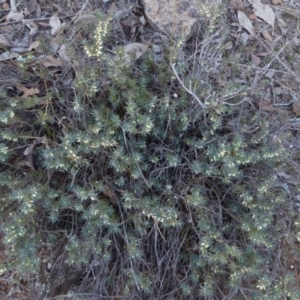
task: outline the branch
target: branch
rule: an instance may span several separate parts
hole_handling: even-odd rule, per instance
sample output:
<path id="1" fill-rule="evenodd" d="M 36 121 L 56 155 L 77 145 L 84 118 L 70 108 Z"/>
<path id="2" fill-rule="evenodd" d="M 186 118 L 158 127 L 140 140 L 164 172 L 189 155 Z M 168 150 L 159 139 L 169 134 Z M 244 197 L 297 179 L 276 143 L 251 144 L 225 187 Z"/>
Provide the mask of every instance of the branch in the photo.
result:
<path id="1" fill-rule="evenodd" d="M 176 63 L 173 63 L 171 66 L 174 73 L 177 79 L 183 88 L 191 95 L 192 95 L 195 100 L 199 103 L 202 108 L 205 108 L 205 106 L 203 102 L 195 95 L 195 93 L 188 89 L 184 84 L 180 78 L 176 70 L 175 71 L 175 67 Z"/>

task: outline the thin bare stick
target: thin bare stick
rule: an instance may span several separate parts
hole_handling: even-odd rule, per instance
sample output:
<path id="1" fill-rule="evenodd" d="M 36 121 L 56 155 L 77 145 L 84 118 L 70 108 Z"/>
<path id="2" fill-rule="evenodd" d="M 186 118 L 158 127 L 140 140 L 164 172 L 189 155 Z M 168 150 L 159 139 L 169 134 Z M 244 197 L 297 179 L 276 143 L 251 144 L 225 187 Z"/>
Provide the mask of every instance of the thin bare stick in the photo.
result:
<path id="1" fill-rule="evenodd" d="M 203 102 L 195 95 L 195 93 L 188 89 L 184 84 L 180 78 L 176 70 L 175 71 L 175 67 L 176 63 L 173 63 L 171 66 L 174 73 L 177 79 L 181 85 L 188 93 L 194 97 L 194 98 L 199 104 L 202 108 L 205 108 L 205 106 Z"/>
<path id="2" fill-rule="evenodd" d="M 14 0 L 10 0 L 11 11 L 16 12 L 17 12 L 16 3 L 16 1 Z"/>

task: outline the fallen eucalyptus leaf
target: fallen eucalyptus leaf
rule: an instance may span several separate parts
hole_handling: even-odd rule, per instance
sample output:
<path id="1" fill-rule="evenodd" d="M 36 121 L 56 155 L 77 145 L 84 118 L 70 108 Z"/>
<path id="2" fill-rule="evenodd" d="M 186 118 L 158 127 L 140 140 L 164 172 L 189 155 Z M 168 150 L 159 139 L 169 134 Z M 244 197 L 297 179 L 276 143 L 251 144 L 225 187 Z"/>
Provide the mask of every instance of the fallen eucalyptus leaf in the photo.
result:
<path id="1" fill-rule="evenodd" d="M 56 12 L 50 19 L 49 21 L 49 25 L 50 25 L 52 29 L 51 30 L 51 34 L 54 35 L 60 31 L 64 28 L 66 24 L 65 23 L 61 23 L 61 22 Z"/>
<path id="2" fill-rule="evenodd" d="M 19 79 L 17 78 L 3 78 L 5 79 L 0 79 L 0 86 L 14 86 L 20 83 Z"/>
<path id="3" fill-rule="evenodd" d="M 33 151 L 36 144 L 36 141 L 33 142 L 33 143 L 28 146 L 27 147 L 24 152 L 23 155 L 26 156 L 31 155 Z"/>
<path id="4" fill-rule="evenodd" d="M 20 56 L 20 54 L 16 53 L 11 53 L 9 51 L 2 53 L 0 56 L 0 61 L 8 60 L 11 59 L 16 58 Z"/>
<path id="5" fill-rule="evenodd" d="M 59 58 L 55 58 L 52 56 L 47 56 L 43 62 L 43 64 L 46 68 L 51 67 L 58 67 L 63 65 L 63 61 Z"/>
<path id="6" fill-rule="evenodd" d="M 273 41 L 272 37 L 268 31 L 267 30 L 263 30 L 262 33 L 262 34 L 266 40 L 269 40 L 267 41 L 271 42 Z"/>
<path id="7" fill-rule="evenodd" d="M 112 204 L 117 205 L 118 203 L 118 198 L 116 194 L 108 185 L 104 185 L 102 191 L 102 193 L 108 197 Z"/>
<path id="8" fill-rule="evenodd" d="M 241 11 L 238 11 L 238 19 L 241 26 L 245 29 L 252 35 L 254 36 L 255 34 L 253 26 L 251 22 L 247 16 L 246 15 L 246 14 Z"/>
<path id="9" fill-rule="evenodd" d="M 71 59 L 69 57 L 67 53 L 67 49 L 66 45 L 62 45 L 59 50 L 58 52 L 60 57 L 63 62 L 67 63 L 71 63 Z"/>
<path id="10" fill-rule="evenodd" d="M 97 17 L 95 15 L 91 14 L 83 14 L 79 16 L 74 20 L 74 24 L 79 25 L 86 25 L 92 23 L 96 23 L 97 21 Z"/>
<path id="11" fill-rule="evenodd" d="M 118 9 L 114 1 L 112 4 L 111 2 L 111 4 L 107 10 L 108 15 L 109 14 L 113 14 L 118 11 Z"/>
<path id="12" fill-rule="evenodd" d="M 23 19 L 22 21 L 25 26 L 27 26 L 30 30 L 30 35 L 33 36 L 38 32 L 38 27 L 36 23 L 31 20 L 27 20 Z"/>
<path id="13" fill-rule="evenodd" d="M 130 12 L 128 9 L 125 9 L 118 11 L 115 13 L 114 12 L 113 19 L 118 20 L 120 20 L 129 16 Z"/>
<path id="14" fill-rule="evenodd" d="M 292 177 L 292 176 L 287 174 L 283 171 L 279 171 L 278 170 L 277 175 L 286 179 L 288 179 Z"/>
<path id="15" fill-rule="evenodd" d="M 29 12 L 27 8 L 24 9 L 20 12 L 15 12 L 12 8 L 11 10 L 6 17 L 6 21 L 21 21 L 25 16 L 29 15 Z"/>
<path id="16" fill-rule="evenodd" d="M 32 13 L 36 10 L 37 6 L 38 5 L 37 0 L 29 0 L 28 7 L 30 13 Z"/>
<path id="17" fill-rule="evenodd" d="M 254 14 L 250 14 L 249 17 L 250 20 L 257 20 L 257 15 L 253 13 Z"/>
<path id="18" fill-rule="evenodd" d="M 263 100 L 259 103 L 259 109 L 262 110 L 272 112 L 276 110 L 276 108 L 271 105 L 273 104 L 269 101 Z"/>
<path id="19" fill-rule="evenodd" d="M 231 50 L 233 47 L 233 43 L 234 42 L 230 41 L 225 44 L 224 45 L 224 49 L 229 50 Z"/>
<path id="20" fill-rule="evenodd" d="M 140 22 L 144 27 L 147 23 L 147 21 L 144 16 L 142 16 L 138 19 L 140 19 Z"/>
<path id="21" fill-rule="evenodd" d="M 282 0 L 271 0 L 272 4 L 275 5 L 283 5 Z"/>
<path id="22" fill-rule="evenodd" d="M 141 43 L 130 43 L 124 47 L 124 51 L 126 59 L 126 60 L 130 60 L 132 58 L 135 60 L 142 56 L 144 54 L 145 54 L 149 46 Z"/>
<path id="23" fill-rule="evenodd" d="M 10 10 L 11 8 L 9 4 L 5 2 L 2 4 L 2 9 L 5 10 Z"/>
<path id="24" fill-rule="evenodd" d="M 41 17 L 41 8 L 39 2 L 36 7 L 36 17 L 39 18 Z"/>
<path id="25" fill-rule="evenodd" d="M 256 67 L 259 66 L 259 65 L 261 61 L 261 59 L 257 56 L 252 53 L 251 56 L 251 61 Z"/>
<path id="26" fill-rule="evenodd" d="M 34 41 L 36 42 L 31 43 L 31 45 L 30 45 L 28 50 L 30 51 L 35 50 L 39 47 L 40 43 L 39 41 Z"/>
<path id="27" fill-rule="evenodd" d="M 23 160 L 19 162 L 18 162 L 16 166 L 19 167 L 28 167 L 33 170 L 35 170 L 34 168 L 32 156 L 30 156 L 28 160 Z"/>
<path id="28" fill-rule="evenodd" d="M 230 7 L 235 10 L 243 10 L 244 8 L 244 6 L 241 0 L 231 0 L 229 4 Z"/>
<path id="29" fill-rule="evenodd" d="M 22 92 L 23 92 L 23 95 L 19 98 L 23 99 L 36 94 L 40 93 L 40 90 L 37 88 L 31 88 L 29 89 L 24 86 L 20 85 L 16 87 L 18 88 L 17 89 Z"/>
<path id="30" fill-rule="evenodd" d="M 0 45 L 1 45 L 5 47 L 7 47 L 11 45 L 11 43 L 5 34 L 0 34 Z"/>
<path id="31" fill-rule="evenodd" d="M 248 0 L 252 5 L 254 9 L 254 13 L 260 18 L 266 22 L 274 28 L 275 16 L 274 12 L 270 6 L 261 3 L 260 0 Z"/>

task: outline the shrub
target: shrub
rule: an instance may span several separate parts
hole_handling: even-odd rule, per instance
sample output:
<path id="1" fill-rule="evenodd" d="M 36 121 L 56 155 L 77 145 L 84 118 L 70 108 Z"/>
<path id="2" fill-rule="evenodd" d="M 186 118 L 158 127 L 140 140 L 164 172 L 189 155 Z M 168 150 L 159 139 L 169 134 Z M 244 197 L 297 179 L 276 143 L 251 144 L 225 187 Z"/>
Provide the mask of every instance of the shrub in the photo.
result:
<path id="1" fill-rule="evenodd" d="M 228 97 L 240 88 L 231 83 L 217 93 L 211 93 L 213 81 L 204 82 L 201 73 L 192 78 L 206 107 L 201 107 L 184 88 L 192 76 L 178 63 L 176 75 L 186 79 L 179 83 L 169 63 L 156 66 L 149 54 L 130 65 L 121 59 L 115 60 L 103 50 L 103 44 L 108 42 L 108 21 L 101 17 L 95 33 L 95 41 L 91 48 L 87 62 L 78 71 L 74 84 L 66 89 L 51 88 L 45 95 L 49 102 L 45 106 L 37 101 L 17 103 L 17 98 L 4 90 L 1 96 L 1 144 L 0 148 L 1 168 L 1 193 L 0 197 L 3 240 L 6 250 L 6 260 L 1 262 L 1 273 L 16 271 L 19 277 L 34 273 L 38 276 L 41 285 L 37 295 L 55 296 L 58 284 L 73 283 L 73 291 L 98 295 L 127 295 L 133 298 L 156 299 L 162 297 L 188 299 L 221 299 L 226 296 L 236 299 L 243 295 L 252 299 L 295 299 L 297 291 L 293 276 L 277 268 L 274 262 L 288 231 L 287 221 L 294 218 L 287 190 L 278 185 L 275 169 L 285 168 L 286 151 L 281 139 L 273 133 L 272 125 L 259 115 L 255 106 L 246 100 L 247 90 Z M 65 281 L 53 281 L 59 272 L 64 274 Z M 25 157 L 24 150 L 29 146 L 32 150 Z M 81 285 L 75 288 L 79 277 Z"/>

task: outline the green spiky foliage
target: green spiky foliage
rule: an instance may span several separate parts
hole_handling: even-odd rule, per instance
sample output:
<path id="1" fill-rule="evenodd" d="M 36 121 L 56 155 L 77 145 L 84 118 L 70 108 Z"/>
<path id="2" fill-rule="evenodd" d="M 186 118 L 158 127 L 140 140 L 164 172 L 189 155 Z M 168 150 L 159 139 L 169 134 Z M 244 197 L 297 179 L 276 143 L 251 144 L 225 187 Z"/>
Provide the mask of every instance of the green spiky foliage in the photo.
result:
<path id="1" fill-rule="evenodd" d="M 246 102 L 239 104 L 242 94 L 224 104 L 221 97 L 214 95 L 201 78 L 195 79 L 199 87 L 199 97 L 210 96 L 206 109 L 199 106 L 182 87 L 168 64 L 156 66 L 149 55 L 131 65 L 102 52 L 102 44 L 97 39 L 104 39 L 107 33 L 104 29 L 95 32 L 95 45 L 101 45 L 100 51 L 88 52 L 91 58 L 79 71 L 71 89 L 50 88 L 45 95 L 48 105 L 40 104 L 37 98 L 20 101 L 3 89 L 1 96 L 1 144 L 0 148 L 1 168 L 0 180 L 1 226 L 7 259 L 0 263 L 2 273 L 14 270 L 21 276 L 31 273 L 37 274 L 42 284 L 47 285 L 54 274 L 47 271 L 45 265 L 52 264 L 63 256 L 57 269 L 82 270 L 82 293 L 92 291 L 97 295 L 115 295 L 130 296 L 134 299 L 157 299 L 161 297 L 188 299 L 222 299 L 226 294 L 238 299 L 242 295 L 255 299 L 295 299 L 297 291 L 293 276 L 274 266 L 281 241 L 288 231 L 287 220 L 293 218 L 288 192 L 276 183 L 277 177 L 273 170 L 281 167 L 285 153 L 281 140 L 271 132 L 272 126 L 260 117 L 256 109 Z M 237 120 L 234 126 L 226 126 L 230 120 Z M 49 286 L 40 293 L 50 294 Z M 24 154 L 24 150 L 31 146 L 32 150 Z M 107 27 L 103 20 L 98 26 Z"/>

